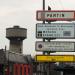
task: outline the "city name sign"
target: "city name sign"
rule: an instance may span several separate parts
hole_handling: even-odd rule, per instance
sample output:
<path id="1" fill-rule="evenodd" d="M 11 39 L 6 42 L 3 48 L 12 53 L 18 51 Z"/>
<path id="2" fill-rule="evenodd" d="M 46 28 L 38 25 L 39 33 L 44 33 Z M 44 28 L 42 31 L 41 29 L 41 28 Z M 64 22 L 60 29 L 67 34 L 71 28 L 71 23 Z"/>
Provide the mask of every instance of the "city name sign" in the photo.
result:
<path id="1" fill-rule="evenodd" d="M 56 20 L 61 21 L 71 21 L 75 20 L 75 11 L 67 10 L 63 11 L 65 10 L 60 11 L 62 10 L 48 10 L 46 11 L 37 11 L 36 14 L 36 19 L 39 21 L 50 20 L 51 21 L 55 20 L 58 21 Z"/>

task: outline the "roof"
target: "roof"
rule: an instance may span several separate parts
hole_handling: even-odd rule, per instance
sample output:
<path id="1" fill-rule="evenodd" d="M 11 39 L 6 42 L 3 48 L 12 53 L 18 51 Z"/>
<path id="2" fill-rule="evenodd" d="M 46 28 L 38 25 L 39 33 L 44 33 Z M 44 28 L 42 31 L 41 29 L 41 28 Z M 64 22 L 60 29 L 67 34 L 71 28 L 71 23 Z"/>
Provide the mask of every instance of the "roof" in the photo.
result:
<path id="1" fill-rule="evenodd" d="M 0 63 L 4 63 L 10 61 L 8 62 L 18 63 L 22 63 L 26 64 L 31 63 L 32 60 L 30 55 L 26 55 L 26 56 L 22 54 L 12 52 L 8 51 L 0 50 Z"/>

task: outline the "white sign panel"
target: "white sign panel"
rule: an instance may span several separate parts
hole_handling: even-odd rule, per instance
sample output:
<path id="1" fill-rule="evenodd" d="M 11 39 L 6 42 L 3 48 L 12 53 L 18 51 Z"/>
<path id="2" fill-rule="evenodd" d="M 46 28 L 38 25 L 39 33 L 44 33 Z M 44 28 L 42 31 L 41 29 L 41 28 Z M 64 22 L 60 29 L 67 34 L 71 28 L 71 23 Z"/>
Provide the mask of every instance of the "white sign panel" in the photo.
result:
<path id="1" fill-rule="evenodd" d="M 56 41 L 47 42 L 37 41 L 35 45 L 36 52 L 37 51 L 51 51 L 62 52 L 66 52 L 75 51 L 74 48 L 75 50 L 75 44 L 72 42 L 68 42 L 64 41 L 66 42 Z"/>
<path id="2" fill-rule="evenodd" d="M 37 11 L 36 15 L 37 14 L 36 16 L 37 20 L 41 21 L 46 20 L 60 20 L 58 21 L 63 20 L 63 21 L 66 20 L 75 20 L 75 11 L 66 11 L 68 10 L 63 11 L 57 10 L 59 11 L 53 10 L 55 11 L 51 10 L 52 11 Z"/>
<path id="3" fill-rule="evenodd" d="M 75 32 L 74 34 L 75 30 L 75 24 L 73 23 L 54 23 L 50 24 L 46 23 L 46 24 L 45 24 L 40 23 L 36 24 L 36 38 L 58 38 L 62 39 L 60 38 L 64 39 L 62 38 L 67 39 L 71 39 L 75 37 Z"/>

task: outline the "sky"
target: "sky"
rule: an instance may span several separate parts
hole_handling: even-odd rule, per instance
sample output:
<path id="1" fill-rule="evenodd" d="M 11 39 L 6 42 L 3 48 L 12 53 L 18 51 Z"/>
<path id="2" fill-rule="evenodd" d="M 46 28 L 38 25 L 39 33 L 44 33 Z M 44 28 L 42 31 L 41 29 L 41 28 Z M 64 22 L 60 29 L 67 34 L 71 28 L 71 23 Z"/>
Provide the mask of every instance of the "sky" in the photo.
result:
<path id="1" fill-rule="evenodd" d="M 6 28 L 13 27 L 15 25 L 19 25 L 21 27 L 27 28 L 27 40 L 26 38 L 23 42 L 23 53 L 26 54 L 30 54 L 34 55 L 36 54 L 35 49 L 35 41 L 41 40 L 43 39 L 36 39 L 35 28 L 36 30 L 35 26 L 36 28 L 36 23 L 40 23 L 40 22 L 36 20 L 36 11 L 38 10 L 42 10 L 42 1 L 44 0 L 0 0 L 0 49 L 5 48 L 5 44 L 7 48 L 8 51 L 9 49 L 9 42 L 11 42 L 7 39 L 6 38 Z M 48 5 L 51 6 L 52 10 L 75 10 L 75 0 L 45 0 L 45 8 L 47 11 Z M 75 39 L 71 40 L 69 41 L 75 41 L 73 40 Z"/>

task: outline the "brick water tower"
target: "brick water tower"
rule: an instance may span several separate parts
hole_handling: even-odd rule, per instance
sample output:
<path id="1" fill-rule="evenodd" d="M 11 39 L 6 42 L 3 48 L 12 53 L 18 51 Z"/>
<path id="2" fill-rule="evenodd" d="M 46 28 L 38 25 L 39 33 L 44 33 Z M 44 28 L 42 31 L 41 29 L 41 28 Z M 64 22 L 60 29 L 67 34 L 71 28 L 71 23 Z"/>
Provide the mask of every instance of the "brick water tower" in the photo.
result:
<path id="1" fill-rule="evenodd" d="M 27 38 L 27 29 L 23 28 L 20 28 L 19 26 L 15 26 L 12 28 L 7 28 L 6 31 L 6 39 L 7 37 L 10 41 L 10 43 L 9 50 L 17 53 L 23 53 L 23 40 Z"/>

